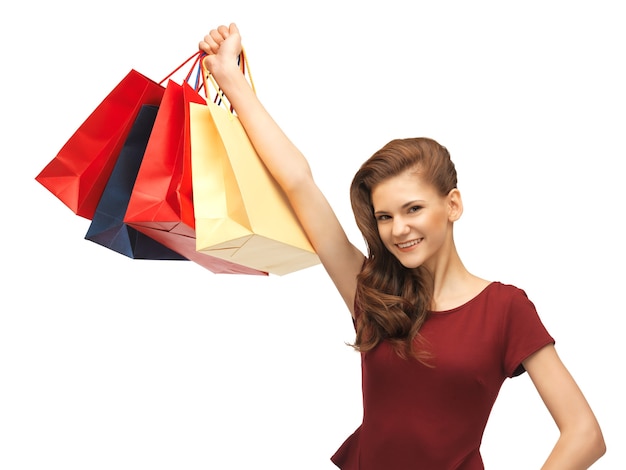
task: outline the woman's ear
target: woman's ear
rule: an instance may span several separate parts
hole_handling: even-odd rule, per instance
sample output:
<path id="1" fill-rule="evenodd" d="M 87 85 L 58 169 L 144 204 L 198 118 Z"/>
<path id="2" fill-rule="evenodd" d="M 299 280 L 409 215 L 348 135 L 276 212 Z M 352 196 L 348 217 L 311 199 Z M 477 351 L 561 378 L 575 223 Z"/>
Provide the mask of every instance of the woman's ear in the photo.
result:
<path id="1" fill-rule="evenodd" d="M 461 216 L 463 212 L 463 204 L 460 191 L 456 187 L 449 192 L 447 197 L 448 211 L 448 218 L 450 222 L 454 222 L 458 220 Z"/>

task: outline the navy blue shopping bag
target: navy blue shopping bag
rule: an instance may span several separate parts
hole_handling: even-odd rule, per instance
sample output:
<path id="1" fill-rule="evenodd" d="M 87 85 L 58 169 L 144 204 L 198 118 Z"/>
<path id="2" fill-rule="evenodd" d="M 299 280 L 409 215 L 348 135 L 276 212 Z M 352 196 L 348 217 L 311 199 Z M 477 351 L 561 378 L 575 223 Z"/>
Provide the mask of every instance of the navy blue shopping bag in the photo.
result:
<path id="1" fill-rule="evenodd" d="M 121 150 L 98 204 L 85 238 L 121 254 L 134 259 L 173 260 L 188 260 L 186 258 L 162 244 L 124 223 L 124 218 L 134 185 L 157 114 L 158 106 L 150 105 L 142 105 Z"/>

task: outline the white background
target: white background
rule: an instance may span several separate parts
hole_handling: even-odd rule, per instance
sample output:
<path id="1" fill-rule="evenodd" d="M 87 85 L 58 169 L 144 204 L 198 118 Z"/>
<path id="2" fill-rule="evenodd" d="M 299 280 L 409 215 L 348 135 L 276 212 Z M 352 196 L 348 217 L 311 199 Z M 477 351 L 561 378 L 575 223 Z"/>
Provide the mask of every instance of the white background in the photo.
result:
<path id="1" fill-rule="evenodd" d="M 193 263 L 134 261 L 83 239 L 89 225 L 33 180 L 80 124 L 132 67 L 158 81 L 195 51 L 201 37 L 216 25 L 236 21 L 241 29 L 258 94 L 279 123 L 310 160 L 315 175 L 356 245 L 363 245 L 349 209 L 348 185 L 359 164 L 392 137 L 431 136 L 448 147 L 457 165 L 466 212 L 456 227 L 457 244 L 466 266 L 477 275 L 521 286 L 535 303 L 560 352 L 599 417 L 609 450 L 594 469 L 626 469 L 626 443 L 623 375 L 624 209 L 623 176 L 626 93 L 624 13 L 620 1 L 570 2 L 281 1 L 87 2 L 60 1 L 12 2 L 1 7 L 0 25 L 3 70 L 1 92 L 3 170 L 1 174 L 3 273 L 0 324 L 0 468 L 5 469 L 333 469 L 329 457 L 361 421 L 359 356 L 344 344 L 354 338 L 348 312 L 321 267 L 269 278 L 215 275 Z M 539 468 L 558 433 L 527 376 L 506 381 L 486 430 L 482 450 L 487 470 Z"/>

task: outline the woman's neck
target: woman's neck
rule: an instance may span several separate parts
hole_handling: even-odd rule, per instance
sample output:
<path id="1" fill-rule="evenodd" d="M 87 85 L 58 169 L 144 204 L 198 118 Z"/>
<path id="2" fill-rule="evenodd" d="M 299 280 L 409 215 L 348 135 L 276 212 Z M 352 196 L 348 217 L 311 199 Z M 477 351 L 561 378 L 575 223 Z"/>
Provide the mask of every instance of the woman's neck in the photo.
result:
<path id="1" fill-rule="evenodd" d="M 489 281 L 478 277 L 469 272 L 461 261 L 456 249 L 450 250 L 445 262 L 439 262 L 436 266 L 432 267 L 431 273 L 433 278 L 433 293 L 432 302 L 430 308 L 431 311 L 442 311 L 451 309 L 460 306 L 473 298 L 489 284 Z"/>

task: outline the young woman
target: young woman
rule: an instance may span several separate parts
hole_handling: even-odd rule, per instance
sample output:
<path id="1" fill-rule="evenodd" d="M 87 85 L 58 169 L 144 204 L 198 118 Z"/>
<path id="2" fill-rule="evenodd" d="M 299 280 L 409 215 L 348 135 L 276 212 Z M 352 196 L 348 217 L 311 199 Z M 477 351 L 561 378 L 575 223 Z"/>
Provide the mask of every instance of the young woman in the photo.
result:
<path id="1" fill-rule="evenodd" d="M 587 469 L 606 452 L 602 433 L 592 410 L 555 350 L 554 343 L 525 292 L 513 286 L 485 280 L 467 272 L 455 247 L 452 228 L 463 212 L 462 196 L 456 186 L 456 172 L 446 148 L 427 138 L 393 140 L 367 160 L 355 175 L 351 188 L 352 207 L 368 248 L 366 256 L 351 244 L 328 202 L 315 183 L 308 162 L 268 114 L 241 73 L 236 60 L 241 50 L 241 37 L 235 24 L 214 28 L 198 46 L 206 53 L 205 64 L 235 109 L 258 154 L 287 195 L 319 257 L 354 318 L 356 337 L 354 345 L 362 354 L 363 422 L 331 458 L 342 470 L 475 470 L 484 469 L 479 447 L 487 420 L 503 380 L 527 371 L 561 432 L 542 469 Z"/>

